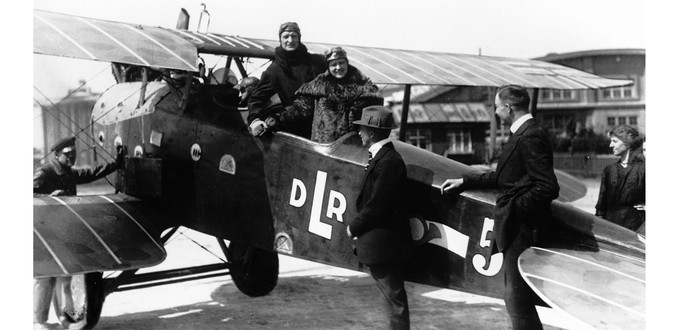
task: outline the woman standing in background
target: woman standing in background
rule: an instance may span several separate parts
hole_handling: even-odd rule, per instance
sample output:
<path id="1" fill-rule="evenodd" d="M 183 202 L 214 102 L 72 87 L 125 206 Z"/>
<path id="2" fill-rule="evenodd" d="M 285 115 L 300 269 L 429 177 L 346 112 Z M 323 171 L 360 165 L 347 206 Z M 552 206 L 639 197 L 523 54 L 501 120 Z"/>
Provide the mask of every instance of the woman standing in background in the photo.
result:
<path id="1" fill-rule="evenodd" d="M 645 216 L 645 159 L 642 149 L 643 139 L 635 128 L 625 125 L 620 125 L 610 130 L 610 145 L 615 155 L 621 157 L 617 162 L 607 165 L 603 171 L 598 200 L 596 206 L 596 215 L 617 224 L 634 231 L 644 230 Z"/>

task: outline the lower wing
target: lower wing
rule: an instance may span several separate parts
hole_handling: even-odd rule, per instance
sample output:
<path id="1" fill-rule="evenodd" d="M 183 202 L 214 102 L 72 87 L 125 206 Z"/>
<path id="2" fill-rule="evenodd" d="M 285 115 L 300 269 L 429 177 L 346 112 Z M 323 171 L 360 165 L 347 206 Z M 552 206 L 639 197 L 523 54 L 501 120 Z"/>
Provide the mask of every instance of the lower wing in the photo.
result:
<path id="1" fill-rule="evenodd" d="M 518 261 L 521 275 L 533 290 L 552 308 L 563 311 L 591 327 L 599 329 L 643 329 L 645 325 L 645 261 L 638 257 L 634 257 L 618 251 L 608 251 L 602 248 L 590 251 L 535 247 L 531 247 L 522 253 Z"/>
<path id="2" fill-rule="evenodd" d="M 33 198 L 34 236 L 34 277 L 60 276 L 98 271 L 126 270 L 152 266 L 160 263 L 166 258 L 166 251 L 159 242 L 160 233 L 136 210 L 136 205 L 142 202 L 132 197 L 121 194 L 111 195 L 41 197 Z"/>

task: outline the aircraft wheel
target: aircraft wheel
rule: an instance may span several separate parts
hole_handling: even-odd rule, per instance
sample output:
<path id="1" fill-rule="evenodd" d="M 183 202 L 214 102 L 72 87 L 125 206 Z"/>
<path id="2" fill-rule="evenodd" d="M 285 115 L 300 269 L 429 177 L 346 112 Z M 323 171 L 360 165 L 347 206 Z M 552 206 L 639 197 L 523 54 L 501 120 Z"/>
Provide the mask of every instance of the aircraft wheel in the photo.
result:
<path id="1" fill-rule="evenodd" d="M 273 290 L 277 283 L 279 266 L 278 255 L 275 251 L 269 251 L 233 242 L 232 242 L 227 251 L 227 259 L 231 263 L 230 272 L 232 279 L 240 291 L 249 296 L 254 297 L 264 296 Z"/>
<path id="2" fill-rule="evenodd" d="M 58 279 L 55 288 L 55 293 L 53 297 L 53 306 L 61 324 L 66 329 L 90 329 L 94 327 L 99 320 L 104 300 L 104 284 L 101 271 L 92 273 L 74 275 L 70 278 L 70 282 Z"/>

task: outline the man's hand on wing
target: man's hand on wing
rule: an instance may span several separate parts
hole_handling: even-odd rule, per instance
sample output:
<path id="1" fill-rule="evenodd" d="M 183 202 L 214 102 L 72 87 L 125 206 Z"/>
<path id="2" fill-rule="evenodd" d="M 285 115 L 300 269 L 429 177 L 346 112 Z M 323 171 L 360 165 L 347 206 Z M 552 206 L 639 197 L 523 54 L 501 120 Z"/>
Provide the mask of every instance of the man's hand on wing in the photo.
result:
<path id="1" fill-rule="evenodd" d="M 455 189 L 459 187 L 463 184 L 463 180 L 464 179 L 461 178 L 457 179 L 447 179 L 441 186 L 440 190 L 442 195 L 446 193 L 450 192 L 450 190 Z"/>

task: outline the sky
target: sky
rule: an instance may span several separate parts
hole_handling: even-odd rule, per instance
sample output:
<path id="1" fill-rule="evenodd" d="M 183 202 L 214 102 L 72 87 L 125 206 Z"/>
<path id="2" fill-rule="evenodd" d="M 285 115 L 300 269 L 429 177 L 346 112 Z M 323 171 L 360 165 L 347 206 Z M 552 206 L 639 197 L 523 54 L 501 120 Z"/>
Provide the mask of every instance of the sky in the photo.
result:
<path id="1" fill-rule="evenodd" d="M 7 37 L 3 57 L 5 65 L 2 83 L 5 99 L 11 99 L 5 110 L 11 115 L 0 132 L 2 141 L 19 141 L 21 151 L 18 162 L 4 162 L 23 169 L 16 182 L 4 181 L 7 185 L 1 199 L 7 201 L 18 195 L 30 196 L 28 181 L 32 172 L 29 160 L 33 117 L 29 111 L 37 90 L 50 96 L 63 94 L 70 88 L 76 87 L 80 79 L 91 80 L 95 90 L 105 89 L 113 81 L 108 72 L 108 64 L 85 61 L 46 59 L 42 56 L 31 54 L 32 8 L 101 19 L 174 28 L 181 7 L 185 7 L 193 18 L 189 29 L 195 29 L 202 1 L 211 15 L 210 32 L 276 40 L 278 27 L 284 21 L 296 21 L 301 25 L 302 41 L 407 49 L 525 58 L 539 57 L 554 52 L 558 53 L 607 48 L 647 48 L 647 123 L 660 129 L 647 128 L 649 163 L 648 182 L 668 182 L 659 189 L 650 189 L 648 193 L 648 218 L 654 219 L 649 228 L 648 258 L 650 266 L 648 289 L 656 294 L 668 294 L 667 284 L 678 280 L 667 276 L 665 259 L 662 248 L 675 238 L 665 236 L 678 231 L 665 228 L 675 222 L 677 211 L 667 208 L 677 202 L 663 187 L 676 187 L 674 176 L 666 174 L 675 162 L 656 166 L 653 159 L 677 159 L 672 143 L 678 139 L 672 135 L 673 127 L 665 127 L 664 123 L 679 123 L 675 86 L 667 82 L 667 76 L 677 77 L 677 50 L 678 12 L 665 1 L 647 0 L 575 0 L 563 1 L 541 0 L 376 0 L 313 1 L 215 0 L 194 1 L 170 0 L 34 0 L 32 5 L 28 2 L 15 2 L 3 14 L 3 37 Z M 30 252 L 11 262 L 18 271 L 9 272 L 27 282 L 31 272 Z M 21 227 L 20 232 L 30 234 L 30 201 L 26 200 L 23 216 L 12 216 L 7 220 Z M 649 304 L 648 311 L 663 320 L 662 314 L 673 315 L 672 305 Z M 11 299 L 13 305 L 26 307 L 30 302 L 30 294 L 21 294 L 21 301 Z M 12 240 L 6 240 L 3 251 L 17 250 Z M 29 319 L 29 308 L 21 308 L 21 319 Z M 3 167 L 3 174 L 14 174 Z M 656 328 L 650 320 L 648 328 Z M 31 238 L 23 240 L 30 244 Z"/>

